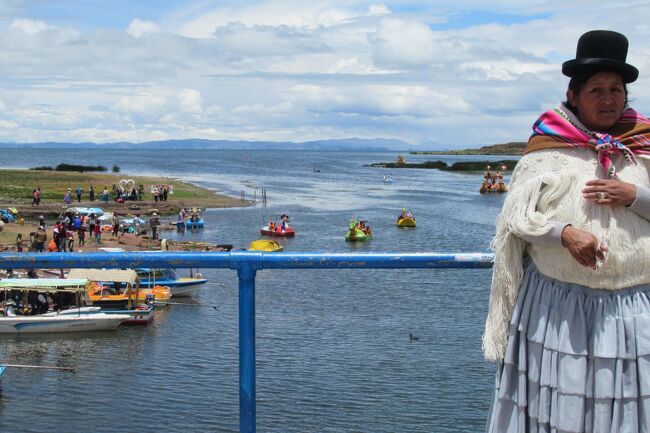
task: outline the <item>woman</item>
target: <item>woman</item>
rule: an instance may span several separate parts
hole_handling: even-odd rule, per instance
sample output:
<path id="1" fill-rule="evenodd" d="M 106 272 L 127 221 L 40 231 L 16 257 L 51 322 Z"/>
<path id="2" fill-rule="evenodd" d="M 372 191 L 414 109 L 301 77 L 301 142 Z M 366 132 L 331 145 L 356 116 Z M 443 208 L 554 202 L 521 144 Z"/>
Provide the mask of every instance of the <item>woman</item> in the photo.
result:
<path id="1" fill-rule="evenodd" d="M 594 31 L 583 34 L 578 43 L 576 59 L 565 62 L 561 71 L 571 78 L 565 103 L 543 114 L 535 123 L 526 151 L 513 173 L 509 193 L 497 222 L 497 233 L 493 243 L 495 258 L 490 304 L 483 344 L 486 358 L 498 362 L 496 389 L 487 426 L 489 432 L 567 431 L 572 432 L 648 431 L 650 427 L 650 226 L 650 122 L 627 105 L 627 84 L 636 80 L 639 70 L 626 63 L 628 40 L 621 34 L 609 31 Z"/>

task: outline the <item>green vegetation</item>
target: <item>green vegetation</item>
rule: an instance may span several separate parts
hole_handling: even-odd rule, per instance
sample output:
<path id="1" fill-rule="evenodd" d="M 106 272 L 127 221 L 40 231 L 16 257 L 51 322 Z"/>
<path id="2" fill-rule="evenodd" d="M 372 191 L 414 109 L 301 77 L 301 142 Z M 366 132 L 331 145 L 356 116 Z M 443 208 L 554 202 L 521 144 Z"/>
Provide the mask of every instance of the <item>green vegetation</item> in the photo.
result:
<path id="1" fill-rule="evenodd" d="M 525 142 L 510 142 L 510 143 L 485 146 L 478 149 L 451 150 L 447 151 L 419 151 L 409 152 L 412 154 L 423 154 L 446 155 L 522 155 L 527 143 Z"/>
<path id="2" fill-rule="evenodd" d="M 30 170 L 46 171 L 50 171 L 54 170 L 56 171 L 79 172 L 103 172 L 107 171 L 106 167 L 100 166 L 88 166 L 68 164 L 62 163 L 53 168 L 49 166 L 30 168 Z"/>
<path id="3" fill-rule="evenodd" d="M 41 188 L 43 202 L 52 201 L 61 202 L 68 188 L 75 190 L 77 186 L 81 186 L 86 198 L 90 186 L 94 185 L 96 198 L 99 198 L 104 187 L 112 191 L 112 185 L 118 185 L 121 179 L 132 179 L 136 185 L 144 185 L 146 196 L 151 199 L 149 192 L 152 185 L 173 185 L 174 194 L 169 197 L 172 201 L 185 200 L 198 203 L 203 207 L 220 207 L 224 205 L 224 198 L 207 189 L 171 178 L 161 177 L 150 177 L 97 173 L 87 173 L 52 171 L 0 169 L 0 200 L 12 200 L 16 202 L 29 203 L 32 199 L 32 191 L 38 187 Z"/>
<path id="4" fill-rule="evenodd" d="M 456 162 L 450 166 L 442 161 L 438 160 L 436 161 L 427 161 L 423 163 L 374 163 L 369 165 L 370 167 L 393 168 L 408 168 L 431 169 L 437 169 L 445 171 L 484 171 L 487 165 L 494 167 L 499 167 L 505 164 L 510 172 L 516 165 L 518 161 L 514 160 L 488 161 Z"/>

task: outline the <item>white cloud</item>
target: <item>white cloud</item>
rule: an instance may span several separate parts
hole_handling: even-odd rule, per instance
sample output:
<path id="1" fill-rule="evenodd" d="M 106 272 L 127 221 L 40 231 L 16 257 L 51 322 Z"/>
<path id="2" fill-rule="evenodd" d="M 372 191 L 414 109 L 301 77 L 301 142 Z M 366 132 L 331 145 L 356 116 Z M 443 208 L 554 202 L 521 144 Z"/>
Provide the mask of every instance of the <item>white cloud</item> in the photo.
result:
<path id="1" fill-rule="evenodd" d="M 19 19 L 14 19 L 11 23 L 9 27 L 10 30 L 16 30 L 27 34 L 34 35 L 53 27 L 47 25 L 47 23 L 39 20 L 34 20 L 21 18 Z"/>
<path id="2" fill-rule="evenodd" d="M 368 6 L 368 14 L 372 16 L 376 16 L 387 15 L 391 13 L 389 8 L 386 5 L 382 4 L 372 4 Z"/>
<path id="3" fill-rule="evenodd" d="M 179 92 L 178 97 L 180 109 L 182 112 L 193 113 L 201 113 L 203 110 L 203 104 L 202 97 L 199 91 L 192 89 L 184 89 Z"/>
<path id="4" fill-rule="evenodd" d="M 380 22 L 376 32 L 371 38 L 374 42 L 375 60 L 380 64 L 396 67 L 419 67 L 431 64 L 434 60 L 434 42 L 433 33 L 430 28 L 423 23 L 411 20 L 407 21 L 393 18 L 384 18 Z"/>
<path id="5" fill-rule="evenodd" d="M 159 33 L 161 30 L 159 26 L 155 23 L 150 21 L 142 20 L 137 18 L 131 21 L 126 31 L 129 34 L 135 37 L 140 37 L 145 34 L 150 33 Z"/>
<path id="6" fill-rule="evenodd" d="M 232 22 L 238 22 L 249 27 L 257 25 L 268 26 L 285 26 L 295 28 L 308 28 L 313 29 L 323 26 L 331 26 L 345 21 L 357 15 L 343 6 L 332 6 L 330 1 L 307 2 L 292 0 L 266 1 L 257 4 L 253 3 L 243 6 L 225 6 L 206 12 L 182 25 L 178 30 L 180 34 L 189 37 L 205 38 L 210 37 L 217 28 L 225 26 Z"/>

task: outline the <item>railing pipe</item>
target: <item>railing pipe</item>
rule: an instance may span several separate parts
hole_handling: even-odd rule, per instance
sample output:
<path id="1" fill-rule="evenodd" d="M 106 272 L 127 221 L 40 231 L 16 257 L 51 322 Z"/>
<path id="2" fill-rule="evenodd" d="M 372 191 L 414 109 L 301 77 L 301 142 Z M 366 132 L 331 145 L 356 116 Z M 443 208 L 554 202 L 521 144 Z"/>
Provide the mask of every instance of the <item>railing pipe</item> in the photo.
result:
<path id="1" fill-rule="evenodd" d="M 0 253 L 0 262 L 3 268 L 90 268 L 103 267 L 107 268 L 140 267 L 173 268 L 226 268 L 237 270 L 246 263 L 254 266 L 256 270 L 267 269 L 340 269 L 363 268 L 385 269 L 406 268 L 487 268 L 492 266 L 493 255 L 482 253 L 459 253 L 451 254 L 429 253 L 371 253 L 367 254 L 345 253 L 268 253 L 248 251 L 232 251 L 230 252 L 135 252 L 71 253 Z"/>

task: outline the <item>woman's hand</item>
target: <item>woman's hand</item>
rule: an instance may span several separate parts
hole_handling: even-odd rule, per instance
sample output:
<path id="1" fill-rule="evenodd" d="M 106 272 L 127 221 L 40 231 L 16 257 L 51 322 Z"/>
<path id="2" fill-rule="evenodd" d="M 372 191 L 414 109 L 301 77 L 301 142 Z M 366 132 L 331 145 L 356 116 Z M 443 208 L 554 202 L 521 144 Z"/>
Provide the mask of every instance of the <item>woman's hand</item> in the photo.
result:
<path id="1" fill-rule="evenodd" d="M 617 180 L 595 179 L 586 182 L 585 187 L 582 191 L 584 198 L 588 200 L 594 200 L 596 204 L 603 205 L 608 205 L 614 207 L 628 206 L 632 204 L 636 198 L 636 186 L 633 184 Z"/>
<path id="2" fill-rule="evenodd" d="M 604 260 L 604 253 L 609 249 L 605 243 L 599 244 L 597 238 L 590 233 L 573 227 L 568 225 L 562 230 L 561 238 L 563 246 L 567 248 L 574 259 L 575 259 L 582 265 L 595 269 L 599 266 L 599 262 Z"/>

